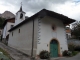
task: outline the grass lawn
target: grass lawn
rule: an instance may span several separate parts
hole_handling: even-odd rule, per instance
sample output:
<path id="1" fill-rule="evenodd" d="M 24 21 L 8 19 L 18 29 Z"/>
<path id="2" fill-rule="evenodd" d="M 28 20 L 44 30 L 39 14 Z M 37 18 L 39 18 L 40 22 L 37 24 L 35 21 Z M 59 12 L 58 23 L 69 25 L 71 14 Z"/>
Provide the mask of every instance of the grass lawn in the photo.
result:
<path id="1" fill-rule="evenodd" d="M 10 56 L 7 52 L 0 48 L 0 52 L 3 52 L 1 53 L 0 54 L 0 59 L 3 58 L 5 60 L 11 60 L 10 57 Z M 2 53 L 3 53 L 3 54 L 2 55 Z"/>

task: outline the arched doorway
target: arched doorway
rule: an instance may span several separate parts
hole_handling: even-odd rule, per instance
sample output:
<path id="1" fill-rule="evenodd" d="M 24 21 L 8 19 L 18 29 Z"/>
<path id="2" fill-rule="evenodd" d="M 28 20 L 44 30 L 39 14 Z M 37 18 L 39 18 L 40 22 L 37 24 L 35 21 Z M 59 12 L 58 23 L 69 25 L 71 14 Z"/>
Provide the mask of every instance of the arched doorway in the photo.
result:
<path id="1" fill-rule="evenodd" d="M 58 57 L 58 44 L 57 40 L 53 39 L 50 43 L 50 56 L 53 57 Z"/>

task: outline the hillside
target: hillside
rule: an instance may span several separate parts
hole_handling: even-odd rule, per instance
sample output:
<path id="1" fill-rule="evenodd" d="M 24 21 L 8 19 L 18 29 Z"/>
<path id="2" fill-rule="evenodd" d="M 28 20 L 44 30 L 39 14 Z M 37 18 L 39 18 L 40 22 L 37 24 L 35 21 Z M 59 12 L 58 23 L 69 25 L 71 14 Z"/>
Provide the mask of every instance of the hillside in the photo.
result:
<path id="1" fill-rule="evenodd" d="M 1 17 L 6 19 L 15 17 L 15 15 L 9 11 L 5 11 L 4 13 L 0 14 L 0 18 Z"/>
<path id="2" fill-rule="evenodd" d="M 6 19 L 15 17 L 15 15 L 9 11 L 5 11 L 4 13 L 0 14 L 0 27 L 1 29 L 5 20 Z"/>

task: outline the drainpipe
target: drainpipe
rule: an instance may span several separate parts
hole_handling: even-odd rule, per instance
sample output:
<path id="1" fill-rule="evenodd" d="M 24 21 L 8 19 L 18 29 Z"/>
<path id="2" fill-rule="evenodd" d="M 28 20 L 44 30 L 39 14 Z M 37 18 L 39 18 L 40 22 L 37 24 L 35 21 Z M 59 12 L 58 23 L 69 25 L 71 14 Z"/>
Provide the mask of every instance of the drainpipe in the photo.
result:
<path id="1" fill-rule="evenodd" d="M 32 47 L 31 52 L 31 56 L 33 59 L 33 54 L 34 42 L 34 20 L 33 18 L 33 23 L 32 34 Z"/>

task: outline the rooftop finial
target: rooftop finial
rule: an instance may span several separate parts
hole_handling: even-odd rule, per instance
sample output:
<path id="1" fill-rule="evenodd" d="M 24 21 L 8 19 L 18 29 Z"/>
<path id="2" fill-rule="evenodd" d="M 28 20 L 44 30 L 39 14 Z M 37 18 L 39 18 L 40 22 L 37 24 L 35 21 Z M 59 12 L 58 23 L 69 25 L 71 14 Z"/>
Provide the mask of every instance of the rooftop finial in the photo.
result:
<path id="1" fill-rule="evenodd" d="M 21 1 L 21 5 L 22 7 L 22 3 Z"/>
<path id="2" fill-rule="evenodd" d="M 21 1 L 21 6 L 19 11 L 22 11 L 22 3 Z"/>
<path id="3" fill-rule="evenodd" d="M 21 1 L 20 5 L 21 4 L 20 8 L 18 12 L 24 12 L 25 13 L 22 9 L 22 5 L 23 5 Z"/>

